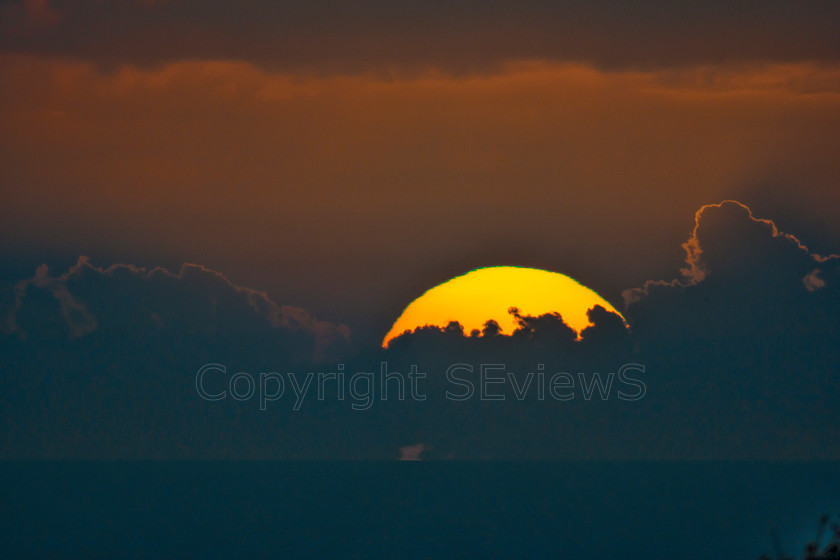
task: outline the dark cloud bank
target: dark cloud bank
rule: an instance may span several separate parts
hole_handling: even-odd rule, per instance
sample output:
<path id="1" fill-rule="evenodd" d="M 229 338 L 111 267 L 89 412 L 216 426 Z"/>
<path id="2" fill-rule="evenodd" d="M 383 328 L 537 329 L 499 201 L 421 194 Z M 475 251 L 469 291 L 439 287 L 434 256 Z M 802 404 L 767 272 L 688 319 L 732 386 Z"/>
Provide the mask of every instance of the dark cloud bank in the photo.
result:
<path id="1" fill-rule="evenodd" d="M 186 264 L 178 274 L 119 265 L 103 270 L 82 259 L 65 274 L 54 276 L 44 266 L 1 299 L 0 446 L 3 457 L 394 458 L 411 449 L 411 458 L 656 459 L 839 459 L 840 418 L 836 401 L 840 392 L 840 290 L 840 257 L 812 255 L 796 238 L 778 231 L 772 222 L 755 218 L 746 206 L 730 201 L 701 208 L 686 248 L 686 265 L 673 281 L 653 281 L 625 292 L 629 331 L 617 316 L 597 307 L 590 313 L 594 326 L 577 335 L 556 315 L 518 318 L 521 328 L 511 337 L 496 334 L 491 323 L 480 337 L 463 332 L 458 325 L 422 329 L 395 339 L 387 350 L 355 342 L 346 327 L 317 320 L 301 309 L 276 305 L 261 293 L 232 285 L 221 273 Z M 383 401 L 381 374 L 401 373 L 402 385 L 391 376 Z M 214 363 L 201 380 L 204 399 L 196 388 L 198 370 Z M 307 372 L 327 374 L 322 382 L 314 375 L 306 387 Z M 276 399 L 259 400 L 260 387 Z M 343 373 L 344 399 L 337 391 Z M 256 393 L 246 398 L 251 379 Z M 486 398 L 481 399 L 483 369 Z M 316 399 L 321 382 L 324 399 Z"/>
<path id="2" fill-rule="evenodd" d="M 790 0 L 678 2 L 663 0 L 620 2 L 610 0 L 462 2 L 436 3 L 432 2 L 268 1 L 225 2 L 214 0 L 100 2 L 93 0 L 29 0 L 0 2 L 0 50 L 9 53 L 30 53 L 78 57 L 111 67 L 122 64 L 154 64 L 187 59 L 245 59 L 267 67 L 288 70 L 305 68 L 332 71 L 352 71 L 401 67 L 435 67 L 458 72 L 485 69 L 505 59 L 537 58 L 588 61 L 605 68 L 705 64 L 744 60 L 798 61 L 805 60 L 836 61 L 839 52 L 836 26 L 840 13 L 837 2 L 794 2 Z"/>

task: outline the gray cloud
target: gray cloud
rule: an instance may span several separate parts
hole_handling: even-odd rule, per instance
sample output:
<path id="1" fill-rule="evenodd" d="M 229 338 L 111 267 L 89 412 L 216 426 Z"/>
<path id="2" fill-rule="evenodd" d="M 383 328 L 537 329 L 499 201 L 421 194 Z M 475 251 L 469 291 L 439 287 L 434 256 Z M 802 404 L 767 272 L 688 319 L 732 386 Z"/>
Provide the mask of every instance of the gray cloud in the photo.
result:
<path id="1" fill-rule="evenodd" d="M 2 325 L 7 334 L 16 334 L 22 338 L 41 338 L 48 332 L 55 334 L 56 322 L 63 320 L 68 338 L 79 338 L 105 328 L 107 335 L 129 329 L 190 332 L 210 337 L 235 335 L 237 330 L 262 329 L 282 339 L 286 337 L 304 338 L 312 349 L 311 360 L 320 360 L 347 344 L 350 333 L 348 327 L 317 320 L 302 308 L 277 305 L 266 293 L 235 285 L 219 272 L 194 264 L 184 264 L 177 275 L 163 268 L 145 269 L 126 264 L 118 264 L 105 268 L 94 267 L 86 257 L 80 257 L 77 263 L 61 275 L 51 276 L 46 265 L 42 265 L 31 279 L 19 282 L 15 287 L 14 303 L 6 313 Z M 51 295 L 60 305 L 61 316 L 50 315 L 48 302 L 42 301 L 45 294 Z"/>
<path id="2" fill-rule="evenodd" d="M 840 6 L 833 2 L 746 1 L 676 3 L 664 0 L 647 0 L 621 3 L 608 0 L 560 2 L 524 1 L 431 3 L 427 2 L 271 1 L 228 2 L 187 0 L 168 2 L 98 2 L 94 0 L 6 1 L 0 7 L 0 50 L 7 52 L 81 57 L 109 67 L 125 63 L 145 65 L 184 59 L 240 59 L 277 69 L 315 68 L 324 71 L 348 71 L 435 67 L 457 72 L 486 69 L 505 59 L 534 58 L 589 61 L 604 67 L 648 66 L 715 63 L 736 60 L 796 61 L 801 60 L 837 61 L 838 47 L 835 24 L 840 16 Z"/>
<path id="3" fill-rule="evenodd" d="M 832 440 L 840 437 L 836 428 L 840 423 L 835 400 L 840 388 L 840 379 L 836 374 L 840 359 L 837 335 L 840 330 L 840 256 L 812 254 L 795 236 L 780 231 L 772 221 L 755 217 L 748 207 L 734 200 L 704 206 L 696 213 L 694 231 L 684 246 L 686 258 L 680 277 L 670 281 L 648 281 L 643 287 L 625 292 L 627 315 L 633 327 L 635 343 L 652 371 L 661 371 L 660 389 L 667 398 L 663 403 L 661 422 L 687 437 L 697 451 L 729 448 L 726 454 L 758 453 L 770 457 L 835 457 Z"/>
<path id="4" fill-rule="evenodd" d="M 826 265 L 836 267 L 840 260 L 840 256 L 834 254 L 826 256 L 811 253 L 794 235 L 781 232 L 771 220 L 756 218 L 749 207 L 737 201 L 728 200 L 715 204 L 704 205 L 695 214 L 694 227 L 688 240 L 681 245 L 686 254 L 684 267 L 680 269 L 681 277 L 669 281 L 661 280 L 649 280 L 642 287 L 625 290 L 623 296 L 626 306 L 630 306 L 648 296 L 656 289 L 685 288 L 699 284 L 709 275 L 743 280 L 749 277 L 762 282 L 783 276 L 799 278 L 808 290 L 812 291 L 826 285 L 819 277 L 820 270 L 814 266 Z"/>

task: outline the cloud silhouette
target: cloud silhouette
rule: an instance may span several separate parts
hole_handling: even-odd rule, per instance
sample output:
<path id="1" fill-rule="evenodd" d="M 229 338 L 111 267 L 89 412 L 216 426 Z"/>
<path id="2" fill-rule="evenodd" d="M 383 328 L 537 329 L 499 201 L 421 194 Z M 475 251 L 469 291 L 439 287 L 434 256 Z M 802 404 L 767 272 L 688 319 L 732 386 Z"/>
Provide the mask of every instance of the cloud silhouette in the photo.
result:
<path id="1" fill-rule="evenodd" d="M 222 274 L 199 265 L 185 264 L 176 275 L 162 268 L 148 269 L 122 264 L 100 269 L 83 257 L 65 273 L 54 276 L 42 265 L 33 277 L 17 284 L 0 321 L 0 445 L 3 457 L 65 457 L 90 458 L 147 457 L 279 457 L 287 454 L 296 434 L 282 418 L 260 424 L 260 396 L 278 391 L 276 374 L 265 376 L 276 369 L 302 372 L 325 360 L 351 355 L 348 327 L 318 320 L 300 308 L 276 305 L 265 293 L 234 285 Z M 225 391 L 232 406 L 210 407 L 197 391 L 196 371 L 209 362 L 225 364 L 229 371 L 214 371 L 204 379 L 208 392 Z M 242 394 L 259 391 L 244 405 L 230 395 L 240 388 Z M 237 387 L 227 383 L 240 371 L 248 374 Z M 297 456 L 314 456 L 314 451 L 296 447 Z M 294 392 L 287 379 L 287 399 Z"/>
<path id="2" fill-rule="evenodd" d="M 314 362 L 348 353 L 350 332 L 349 327 L 318 320 L 299 307 L 275 304 L 265 293 L 232 284 L 222 273 L 194 264 L 184 264 L 177 275 L 162 268 L 146 269 L 124 264 L 101 268 L 93 266 L 86 257 L 82 257 L 64 274 L 52 276 L 45 265 L 40 266 L 32 278 L 19 282 L 14 288 L 14 298 L 0 323 L 3 332 L 34 343 L 47 345 L 87 337 L 103 340 L 119 339 L 121 344 L 157 340 L 161 337 L 189 338 L 194 346 L 249 349 L 257 354 L 276 352 L 292 363 Z"/>
<path id="3" fill-rule="evenodd" d="M 84 305 L 80 304 L 68 289 L 66 283 L 67 276 L 56 278 L 50 277 L 47 265 L 41 265 L 31 279 L 19 283 L 15 288 L 14 305 L 8 312 L 3 322 L 3 330 L 7 333 L 16 333 L 23 337 L 27 337 L 27 332 L 19 327 L 17 317 L 20 313 L 25 301 L 32 291 L 41 291 L 42 295 L 47 294 L 51 295 L 58 303 L 71 338 L 80 337 L 96 329 L 97 323 L 87 310 Z M 52 323 L 59 318 L 43 318 L 42 323 Z M 33 311 L 29 309 L 25 310 L 31 315 Z M 85 261 L 80 260 L 75 268 Z M 39 296 L 34 296 L 31 300 L 37 300 Z M 33 307 L 39 304 L 34 302 Z"/>
<path id="4" fill-rule="evenodd" d="M 624 294 L 636 344 L 652 370 L 664 373 L 659 381 L 672 400 L 663 409 L 663 420 L 676 427 L 691 419 L 694 446 L 705 450 L 742 447 L 742 451 L 770 456 L 835 457 L 828 438 L 838 436 L 838 413 L 833 401 L 840 390 L 838 338 L 840 331 L 840 257 L 813 254 L 794 236 L 781 232 L 771 220 L 755 218 L 749 208 L 734 200 L 704 206 L 696 213 L 693 233 L 685 244 L 686 258 L 680 277 L 667 281 L 651 281 Z"/>
<path id="5" fill-rule="evenodd" d="M 195 264 L 184 264 L 177 275 L 163 268 L 147 269 L 124 264 L 101 268 L 93 266 L 86 257 L 80 257 L 75 265 L 61 275 L 51 276 L 46 265 L 40 266 L 32 278 L 19 282 L 14 289 L 14 300 L 2 323 L 4 332 L 24 338 L 46 339 L 64 334 L 68 338 L 81 338 L 101 328 L 106 336 L 127 331 L 141 337 L 144 331 L 177 332 L 209 337 L 235 337 L 251 331 L 274 335 L 279 343 L 286 337 L 311 349 L 311 360 L 322 359 L 348 343 L 350 333 L 348 327 L 318 320 L 301 308 L 277 305 L 265 293 L 232 284 L 223 274 Z"/>
<path id="6" fill-rule="evenodd" d="M 3 315 L 0 344 L 0 456 L 9 457 L 363 458 L 395 459 L 394 450 L 419 441 L 424 447 L 410 446 L 403 453 L 467 459 L 840 459 L 840 411 L 836 405 L 840 382 L 840 258 L 813 254 L 799 241 L 733 200 L 698 209 L 682 269 L 673 280 L 650 281 L 626 294 L 628 328 L 619 316 L 597 307 L 588 312 L 592 325 L 577 335 L 556 312 L 533 318 L 511 309 L 520 327 L 508 337 L 490 323 L 481 332 L 465 333 L 460 324 L 421 328 L 394 339 L 388 348 L 349 346 L 346 327 L 318 321 L 302 310 L 276 305 L 263 293 L 236 286 L 218 272 L 186 264 L 178 274 L 123 265 L 98 269 L 83 258 L 65 274 L 54 276 L 44 267 L 17 285 Z M 214 401 L 196 394 L 196 370 L 213 362 L 205 388 Z M 269 400 L 243 397 L 253 386 Z"/>
<path id="7" fill-rule="evenodd" d="M 592 323 L 579 334 L 565 323 L 560 313 L 555 312 L 534 316 L 522 314 L 518 308 L 512 307 L 508 310 L 519 326 L 509 335 L 502 334 L 496 321 L 488 320 L 480 331 L 476 329 L 467 335 L 461 324 L 454 320 L 444 327 L 428 325 L 404 333 L 390 342 L 388 349 L 398 353 L 407 352 L 420 355 L 440 353 L 442 348 L 450 348 L 453 352 L 495 354 L 502 356 L 523 351 L 538 353 L 542 352 L 568 358 L 586 353 L 590 348 L 602 352 L 610 346 L 614 350 L 622 349 L 622 355 L 630 352 L 631 336 L 623 319 L 617 314 L 597 305 L 586 313 Z"/>
<path id="8" fill-rule="evenodd" d="M 584 330 L 579 341 L 557 313 L 528 318 L 511 309 L 521 327 L 511 336 L 499 336 L 490 329 L 467 336 L 456 322 L 445 328 L 424 327 L 393 340 L 386 359 L 397 370 L 413 363 L 425 364 L 438 391 L 446 391 L 445 371 L 453 363 L 466 365 L 458 374 L 479 390 L 482 365 L 493 365 L 494 389 L 507 392 L 504 402 L 491 404 L 470 398 L 458 411 L 451 405 L 437 407 L 405 434 L 405 438 L 422 429 L 427 442 L 442 452 L 458 448 L 460 456 L 728 459 L 837 459 L 838 451 L 832 442 L 840 436 L 840 413 L 835 405 L 840 389 L 840 283 L 840 258 L 813 254 L 795 237 L 780 231 L 772 221 L 755 217 L 747 206 L 733 200 L 701 207 L 695 214 L 695 227 L 684 245 L 687 257 L 677 279 L 650 281 L 625 293 L 630 331 L 618 316 L 596 307 L 588 314 L 595 325 Z M 559 371 L 569 400 L 549 406 L 527 391 L 521 403 L 515 393 L 539 367 L 550 377 Z M 617 374 L 623 364 L 643 365 L 642 388 L 622 381 Z M 616 388 L 625 395 L 644 395 L 637 403 L 617 400 Z M 602 393 L 611 395 L 598 406 L 592 406 Z M 446 425 L 458 425 L 454 434 Z"/>
<path id="9" fill-rule="evenodd" d="M 704 205 L 695 213 L 695 224 L 691 236 L 682 246 L 686 253 L 685 267 L 681 269 L 682 278 L 666 281 L 659 280 L 646 282 L 643 287 L 626 290 L 623 294 L 626 305 L 630 305 L 650 295 L 651 291 L 660 288 L 683 288 L 698 284 L 711 273 L 718 280 L 744 282 L 759 280 L 765 283 L 791 282 L 795 276 L 797 282 L 804 282 L 814 290 L 825 285 L 818 279 L 821 267 L 837 267 L 840 258 L 836 255 L 823 256 L 811 253 L 795 236 L 780 232 L 772 221 L 754 217 L 750 209 L 740 202 L 729 200 L 716 204 Z"/>
<path id="10" fill-rule="evenodd" d="M 681 298 L 687 300 L 681 305 L 662 306 L 663 311 L 681 314 L 697 313 L 701 316 L 719 313 L 726 319 L 714 332 L 724 331 L 734 318 L 744 313 L 770 311 L 779 320 L 788 319 L 787 314 L 813 317 L 812 326 L 821 330 L 825 324 L 820 321 L 830 311 L 837 297 L 838 287 L 834 280 L 840 267 L 840 257 L 834 254 L 826 256 L 813 254 L 794 236 L 780 231 L 771 220 L 755 218 L 747 206 L 735 201 L 703 206 L 695 214 L 695 226 L 689 239 L 682 245 L 686 253 L 685 265 L 680 271 L 682 276 L 669 281 L 648 281 L 640 288 L 626 290 L 623 294 L 628 311 L 636 327 L 648 312 L 655 313 L 658 308 L 657 301 Z M 687 311 L 686 305 L 696 297 L 695 304 L 706 308 Z M 728 308 L 720 309 L 717 304 L 726 304 Z"/>

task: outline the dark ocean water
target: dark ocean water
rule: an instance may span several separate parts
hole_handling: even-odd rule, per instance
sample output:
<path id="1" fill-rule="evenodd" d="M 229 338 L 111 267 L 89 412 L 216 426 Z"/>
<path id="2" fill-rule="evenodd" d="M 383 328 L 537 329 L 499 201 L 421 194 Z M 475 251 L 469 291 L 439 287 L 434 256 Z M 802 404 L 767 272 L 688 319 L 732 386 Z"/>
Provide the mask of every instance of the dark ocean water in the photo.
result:
<path id="1" fill-rule="evenodd" d="M 777 526 L 787 553 L 798 555 L 806 540 L 812 539 L 820 513 L 840 514 L 840 463 L 683 463 L 677 462 L 463 463 L 91 462 L 0 462 L 0 558 L 476 558 L 756 559 L 762 552 L 771 552 L 770 527 Z"/>

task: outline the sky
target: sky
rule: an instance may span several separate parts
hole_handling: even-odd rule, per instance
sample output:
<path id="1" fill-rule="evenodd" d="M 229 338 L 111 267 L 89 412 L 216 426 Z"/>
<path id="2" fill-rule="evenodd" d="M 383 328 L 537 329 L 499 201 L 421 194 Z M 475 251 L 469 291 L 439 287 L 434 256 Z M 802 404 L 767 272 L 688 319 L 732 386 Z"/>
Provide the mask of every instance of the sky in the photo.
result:
<path id="1" fill-rule="evenodd" d="M 833 2 L 718 2 L 675 5 L 671 2 L 467 3 L 238 2 L 41 2 L 0 3 L 0 72 L 6 85 L 0 92 L 1 245 L 8 262 L 7 285 L 29 276 L 43 262 L 65 269 L 83 254 L 102 267 L 117 263 L 178 268 L 187 261 L 221 271 L 238 284 L 267 292 L 278 302 L 302 306 L 324 319 L 352 325 L 360 336 L 376 338 L 411 300 L 431 286 L 478 266 L 513 264 L 568 273 L 616 303 L 622 291 L 671 274 L 682 264 L 681 244 L 692 228 L 691 216 L 701 205 L 736 198 L 803 238 L 812 248 L 829 254 L 840 245 L 836 216 L 840 106 L 840 46 L 833 30 L 840 9 Z"/>
<path id="2" fill-rule="evenodd" d="M 840 251 L 840 158 L 840 6 L 836 2 L 736 1 L 404 2 L 302 2 L 151 0 L 105 3 L 89 0 L 3 0 L 0 7 L 0 314 L 6 371 L 33 371 L 19 383 L 6 377 L 6 455 L 13 457 L 388 457 L 776 458 L 835 458 L 836 414 L 830 403 L 837 389 L 837 256 Z M 261 416 L 195 400 L 193 372 L 204 363 L 221 362 L 237 368 L 333 367 L 339 362 L 366 372 L 384 360 L 408 372 L 411 359 L 442 369 L 470 355 L 476 363 L 494 356 L 524 373 L 546 356 L 584 371 L 615 371 L 629 361 L 648 365 L 650 397 L 637 407 L 616 406 L 603 413 L 575 404 L 571 422 L 591 427 L 562 442 L 544 428 L 523 439 L 510 423 L 494 441 L 479 424 L 454 437 L 442 428 L 465 412 L 439 405 L 351 416 L 356 435 L 339 434 L 321 423 L 344 408 L 284 419 L 307 433 L 330 434 L 321 441 L 285 438 Z M 608 314 L 577 342 L 550 317 L 522 319 L 520 335 L 487 347 L 455 330 L 418 332 L 390 351 L 377 347 L 402 310 L 426 290 L 468 270 L 495 265 L 527 266 L 567 274 L 600 293 L 629 318 L 629 335 Z M 91 372 L 56 384 L 45 416 L 36 397 L 55 369 Z M 140 422 L 88 437 L 92 419 L 108 419 L 122 409 Z M 217 427 L 237 419 L 230 435 L 215 440 L 195 431 L 196 418 Z M 544 426 L 560 412 L 538 408 L 519 421 Z M 130 376 L 151 371 L 154 384 L 137 387 Z M 144 406 L 157 402 L 159 420 L 145 418 Z M 173 378 L 179 390 L 154 401 Z M 636 439 L 616 428 L 606 426 L 637 426 Z M 493 425 L 515 413 L 505 407 Z"/>
<path id="3" fill-rule="evenodd" d="M 7 520 L 0 555 L 66 557 L 186 556 L 414 557 L 621 557 L 754 558 L 771 548 L 774 523 L 788 552 L 801 551 L 822 511 L 836 519 L 840 456 L 840 83 L 840 4 L 834 0 L 540 0 L 355 2 L 350 0 L 0 0 L 0 516 Z M 534 316 L 512 309 L 513 333 L 489 321 L 478 333 L 457 322 L 421 327 L 381 344 L 401 312 L 425 291 L 471 270 L 495 266 L 529 267 L 567 275 L 598 293 L 621 314 L 597 306 L 588 310 L 589 327 L 573 330 L 559 310 Z"/>

